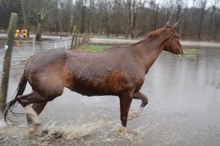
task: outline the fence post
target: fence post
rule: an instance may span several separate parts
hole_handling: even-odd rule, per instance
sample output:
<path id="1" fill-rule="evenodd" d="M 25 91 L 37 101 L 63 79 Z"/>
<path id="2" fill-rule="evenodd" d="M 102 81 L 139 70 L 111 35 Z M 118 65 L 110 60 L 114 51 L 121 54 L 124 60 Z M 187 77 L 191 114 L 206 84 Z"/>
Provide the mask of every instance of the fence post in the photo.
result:
<path id="1" fill-rule="evenodd" d="M 14 37 L 17 25 L 18 18 L 18 14 L 16 13 L 11 13 L 9 24 L 8 31 L 7 46 L 4 58 L 3 65 L 3 70 L 1 83 L 0 92 L 0 107 L 3 108 L 5 106 L 7 94 L 8 84 L 10 72 L 10 66 L 12 53 L 14 40 Z"/>
<path id="2" fill-rule="evenodd" d="M 78 31 L 76 29 L 75 36 L 75 40 L 74 49 L 78 48 L 77 47 L 78 39 Z"/>
<path id="3" fill-rule="evenodd" d="M 78 49 L 81 44 L 81 34 L 78 34 L 78 42 L 77 47 Z"/>
<path id="4" fill-rule="evenodd" d="M 74 45 L 73 47 L 74 43 L 75 37 L 76 26 L 74 26 L 73 29 L 72 35 L 71 48 L 69 49 L 73 49 Z"/>
<path id="5" fill-rule="evenodd" d="M 33 55 L 35 54 L 35 50 L 36 46 L 35 48 L 36 44 L 35 39 L 34 37 L 32 41 L 33 43 L 32 49 L 33 53 L 32 51 Z"/>

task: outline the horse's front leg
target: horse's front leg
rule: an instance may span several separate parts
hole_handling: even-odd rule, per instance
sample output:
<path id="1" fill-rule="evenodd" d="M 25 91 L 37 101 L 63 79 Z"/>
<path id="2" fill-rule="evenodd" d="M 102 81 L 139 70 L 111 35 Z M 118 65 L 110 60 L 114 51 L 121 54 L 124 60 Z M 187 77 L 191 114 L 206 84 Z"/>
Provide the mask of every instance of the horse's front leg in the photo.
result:
<path id="1" fill-rule="evenodd" d="M 128 116 L 128 120 L 131 120 L 135 118 L 139 117 L 142 112 L 144 108 L 148 103 L 148 99 L 145 95 L 140 92 L 136 92 L 138 93 L 135 93 L 133 98 L 136 99 L 142 100 L 142 102 L 139 108 L 136 112 L 134 112 Z"/>
<path id="2" fill-rule="evenodd" d="M 126 130 L 127 122 L 128 114 L 132 100 L 132 95 L 131 97 L 129 96 L 120 96 L 120 116 L 122 127 L 118 130 L 120 131 L 118 131 L 120 135 L 124 135 L 123 136 L 127 134 L 127 128 Z"/>

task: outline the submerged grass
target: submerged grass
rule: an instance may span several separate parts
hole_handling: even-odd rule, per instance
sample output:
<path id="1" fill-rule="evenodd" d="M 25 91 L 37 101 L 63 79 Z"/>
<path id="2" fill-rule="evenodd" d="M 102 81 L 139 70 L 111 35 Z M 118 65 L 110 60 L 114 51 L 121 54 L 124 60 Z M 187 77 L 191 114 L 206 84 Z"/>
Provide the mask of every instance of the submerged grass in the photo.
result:
<path id="1" fill-rule="evenodd" d="M 200 52 L 198 48 L 188 48 L 184 49 L 185 53 L 184 56 L 188 58 L 196 58 L 196 57 L 199 53 Z"/>

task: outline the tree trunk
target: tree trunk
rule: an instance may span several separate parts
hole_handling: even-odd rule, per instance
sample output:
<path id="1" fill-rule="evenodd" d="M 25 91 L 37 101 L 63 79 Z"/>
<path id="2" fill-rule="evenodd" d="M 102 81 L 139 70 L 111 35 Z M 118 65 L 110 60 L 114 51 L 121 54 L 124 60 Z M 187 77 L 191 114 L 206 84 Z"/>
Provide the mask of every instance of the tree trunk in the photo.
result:
<path id="1" fill-rule="evenodd" d="M 27 31 L 27 36 L 29 39 L 30 35 L 30 18 L 28 17 L 27 20 L 27 24 L 26 28 L 28 32 Z M 32 14 L 32 12 L 30 8 L 28 10 L 28 16 L 29 16 L 33 15 Z M 29 6 L 32 6 L 32 0 L 29 0 Z"/>
<path id="2" fill-rule="evenodd" d="M 37 30 L 35 40 L 37 41 L 41 41 L 41 23 L 39 21 L 37 25 Z"/>
<path id="3" fill-rule="evenodd" d="M 81 33 L 84 33 L 85 32 L 85 28 L 86 14 L 86 6 L 83 5 L 82 7 L 81 18 L 82 16 L 81 23 Z"/>
<path id="4" fill-rule="evenodd" d="M 136 9 L 135 11 L 136 7 L 136 2 L 135 1 L 136 0 L 132 1 L 131 8 L 131 14 L 130 18 L 131 16 L 130 20 L 131 18 L 130 22 L 131 20 L 130 25 L 131 25 L 130 27 L 130 31 L 131 35 L 130 33 L 132 40 L 135 36 L 135 30 L 136 18 L 135 14 L 136 15 L 135 13 Z"/>
<path id="5" fill-rule="evenodd" d="M 213 38 L 215 38 L 213 36 L 215 35 L 212 35 L 216 32 L 215 29 L 216 31 L 215 25 L 212 25 L 215 23 L 215 19 L 216 7 L 214 4 L 212 7 L 212 10 L 209 23 L 208 27 L 209 33 L 208 31 L 208 36 L 209 36 Z"/>
<path id="6" fill-rule="evenodd" d="M 10 72 L 10 66 L 12 53 L 14 40 L 14 35 L 16 30 L 18 17 L 17 13 L 11 13 L 9 24 L 8 33 L 7 46 L 8 46 L 4 57 L 3 68 L 2 78 L 0 92 L 0 107 L 3 108 L 5 106 L 7 94 L 8 84 Z"/>
<path id="7" fill-rule="evenodd" d="M 159 13 L 159 11 L 158 13 L 159 9 L 160 8 L 156 7 L 154 13 L 154 21 L 153 30 L 156 30 L 157 28 L 158 23 L 157 25 L 158 21 L 157 23 L 158 19 L 157 21 Z"/>
<path id="8" fill-rule="evenodd" d="M 126 6 L 127 4 L 126 11 L 127 15 L 125 16 L 128 18 L 125 19 L 127 23 L 126 23 L 125 38 L 127 39 L 129 36 L 131 28 L 130 29 L 131 25 L 131 0 L 127 0 L 126 2 L 127 2 Z"/>
<path id="9" fill-rule="evenodd" d="M 198 27 L 197 39 L 201 39 L 202 30 L 202 26 L 205 13 L 206 3 L 206 1 L 202 1 L 202 4 L 200 16 Z"/>
<path id="10" fill-rule="evenodd" d="M 180 20 L 180 16 L 182 8 L 182 7 L 179 3 L 177 7 L 176 18 L 176 22 Z M 178 33 L 179 27 L 179 25 L 178 24 L 176 29 Z"/>

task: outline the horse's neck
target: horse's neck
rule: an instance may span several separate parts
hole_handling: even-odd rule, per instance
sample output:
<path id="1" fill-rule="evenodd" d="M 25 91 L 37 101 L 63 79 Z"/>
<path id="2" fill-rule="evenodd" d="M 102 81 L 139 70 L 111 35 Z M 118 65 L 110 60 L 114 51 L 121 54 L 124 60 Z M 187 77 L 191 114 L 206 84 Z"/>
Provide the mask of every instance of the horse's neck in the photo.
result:
<path id="1" fill-rule="evenodd" d="M 159 38 L 158 36 L 158 39 L 148 39 L 144 40 L 139 43 L 135 45 L 135 48 L 136 56 L 140 63 L 143 64 L 145 69 L 145 73 L 147 73 L 149 69 L 155 61 L 161 52 L 164 45 L 165 41 L 167 38 Z"/>

